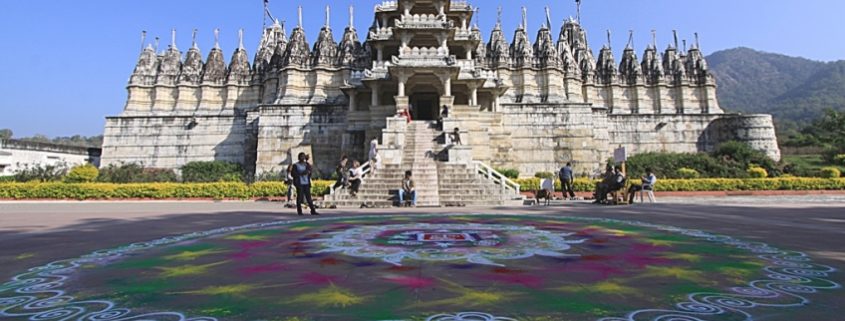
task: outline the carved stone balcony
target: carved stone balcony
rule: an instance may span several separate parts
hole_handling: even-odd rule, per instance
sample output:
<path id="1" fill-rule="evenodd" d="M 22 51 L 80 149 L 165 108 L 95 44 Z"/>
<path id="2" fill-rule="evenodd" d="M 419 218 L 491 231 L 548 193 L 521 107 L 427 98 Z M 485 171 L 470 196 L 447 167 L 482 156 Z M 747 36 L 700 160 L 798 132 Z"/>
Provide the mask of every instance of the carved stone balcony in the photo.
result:
<path id="1" fill-rule="evenodd" d="M 451 3 L 450 10 L 454 12 L 456 11 L 469 12 L 473 11 L 473 9 L 470 4 L 466 1 L 452 1 Z"/>
<path id="2" fill-rule="evenodd" d="M 397 1 L 383 1 L 382 3 L 375 6 L 375 11 L 378 12 L 392 12 L 398 10 L 399 6 Z"/>
<path id="3" fill-rule="evenodd" d="M 453 23 L 447 20 L 445 16 L 439 16 L 431 14 L 425 15 L 416 14 L 414 15 L 403 15 L 401 19 L 396 19 L 396 27 L 404 29 L 449 29 L 453 27 Z"/>
<path id="4" fill-rule="evenodd" d="M 393 28 L 388 27 L 386 28 L 378 28 L 377 30 L 369 32 L 369 40 L 374 41 L 385 41 L 390 40 L 392 39 L 394 34 L 393 32 Z"/>
<path id="5" fill-rule="evenodd" d="M 392 57 L 392 65 L 400 67 L 430 68 L 458 67 L 456 65 L 457 61 L 456 56 L 433 56 L 418 56 Z"/>
<path id="6" fill-rule="evenodd" d="M 455 30 L 454 39 L 456 41 L 481 41 L 481 34 L 477 32 L 473 32 L 472 30 L 468 29 L 457 29 Z"/>

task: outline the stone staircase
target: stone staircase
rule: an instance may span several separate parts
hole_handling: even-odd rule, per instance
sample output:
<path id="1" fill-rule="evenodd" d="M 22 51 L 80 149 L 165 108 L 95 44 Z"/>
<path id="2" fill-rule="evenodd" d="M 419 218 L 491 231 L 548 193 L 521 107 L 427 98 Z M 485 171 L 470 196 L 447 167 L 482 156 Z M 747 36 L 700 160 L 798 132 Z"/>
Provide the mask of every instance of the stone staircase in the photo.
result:
<path id="1" fill-rule="evenodd" d="M 402 150 L 402 165 L 384 165 L 374 174 L 366 178 L 356 197 L 349 195 L 347 190 L 340 190 L 331 195 L 327 195 L 323 205 L 349 208 L 367 206 L 365 207 L 386 208 L 398 204 L 398 193 L 405 171 L 412 170 L 417 192 L 417 206 L 422 207 L 447 206 L 493 206 L 502 205 L 509 196 L 498 184 L 492 182 L 479 174 L 474 165 L 452 163 L 439 161 L 434 155 L 443 149 L 441 138 L 443 133 L 436 128 L 435 122 L 415 121 L 408 124 Z"/>

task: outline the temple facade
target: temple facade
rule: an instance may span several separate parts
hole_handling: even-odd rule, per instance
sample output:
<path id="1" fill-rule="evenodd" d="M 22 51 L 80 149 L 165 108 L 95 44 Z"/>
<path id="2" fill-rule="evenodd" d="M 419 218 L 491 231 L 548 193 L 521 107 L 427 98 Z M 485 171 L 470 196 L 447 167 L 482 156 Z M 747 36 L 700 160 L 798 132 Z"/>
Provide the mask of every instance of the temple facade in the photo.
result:
<path id="1" fill-rule="evenodd" d="M 375 7 L 375 19 L 362 43 L 351 17 L 338 42 L 327 20 L 311 46 L 301 21 L 289 32 L 278 22 L 265 29 L 257 52 L 251 60 L 242 41 L 227 63 L 217 42 L 205 58 L 195 42 L 184 54 L 174 42 L 162 53 L 151 46 L 143 50 L 129 81 L 127 105 L 119 116 L 107 118 L 102 163 L 138 162 L 150 167 L 177 168 L 191 161 L 220 160 L 241 163 L 254 175 L 282 170 L 300 150 L 311 153 L 317 168 L 327 177 L 342 153 L 364 161 L 369 140 L 378 137 L 387 163 L 401 164 L 406 127 L 397 115 L 407 110 L 417 122 L 438 120 L 442 106 L 450 108 L 450 116 L 442 122 L 448 131 L 458 127 L 469 154 L 464 157 L 499 168 L 515 168 L 528 177 L 539 171 L 554 171 L 564 163 L 572 161 L 578 172 L 588 176 L 601 168 L 616 147 L 625 146 L 631 154 L 656 151 L 675 152 L 703 152 L 731 139 L 746 142 L 775 159 L 781 159 L 771 115 L 726 114 L 719 106 L 714 78 L 696 41 L 685 51 L 675 42 L 660 52 L 655 41 L 639 57 L 630 41 L 617 61 L 609 41 L 595 54 L 589 45 L 587 33 L 576 19 L 567 19 L 559 30 L 553 30 L 549 18 L 531 38 L 524 9 L 522 23 L 509 39 L 498 23 L 486 38 L 473 22 L 474 7 L 465 2 L 442 0 L 402 0 L 384 2 Z"/>

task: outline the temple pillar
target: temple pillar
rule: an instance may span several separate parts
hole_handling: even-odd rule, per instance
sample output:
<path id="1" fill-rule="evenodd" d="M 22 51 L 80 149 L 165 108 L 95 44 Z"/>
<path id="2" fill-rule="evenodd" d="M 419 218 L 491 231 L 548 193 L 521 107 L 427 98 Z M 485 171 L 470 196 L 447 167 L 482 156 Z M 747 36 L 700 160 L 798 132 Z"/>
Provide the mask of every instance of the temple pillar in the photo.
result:
<path id="1" fill-rule="evenodd" d="M 380 100 L 380 94 L 379 85 L 375 83 L 371 85 L 372 92 L 371 99 L 371 110 L 379 106 Z"/>
<path id="2" fill-rule="evenodd" d="M 478 106 L 478 85 L 474 83 L 469 83 L 471 84 L 467 84 L 467 86 L 470 92 L 469 95 L 469 105 L 472 106 Z"/>
<path id="3" fill-rule="evenodd" d="M 349 111 L 352 112 L 357 111 L 357 91 L 354 91 L 353 89 L 349 95 L 349 100 L 350 98 L 349 105 Z"/>
<path id="4" fill-rule="evenodd" d="M 384 61 L 384 50 L 383 45 L 376 45 L 377 53 L 377 61 L 380 62 Z"/>

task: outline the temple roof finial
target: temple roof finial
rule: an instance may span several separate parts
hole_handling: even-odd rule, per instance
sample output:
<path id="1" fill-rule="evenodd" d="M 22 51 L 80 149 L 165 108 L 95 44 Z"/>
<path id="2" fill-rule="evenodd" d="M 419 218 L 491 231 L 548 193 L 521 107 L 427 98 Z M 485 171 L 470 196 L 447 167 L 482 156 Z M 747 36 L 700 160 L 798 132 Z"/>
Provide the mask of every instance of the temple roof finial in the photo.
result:
<path id="1" fill-rule="evenodd" d="M 545 25 L 546 23 L 546 28 L 551 29 L 552 26 L 551 21 L 551 16 L 550 9 L 547 5 L 545 8 L 546 18 L 546 20 Z"/>
<path id="2" fill-rule="evenodd" d="M 241 28 L 238 33 L 239 37 L 239 45 L 238 49 L 241 50 L 245 50 L 243 38 L 244 38 L 244 30 Z"/>
<path id="3" fill-rule="evenodd" d="M 657 49 L 657 37 L 656 30 L 652 29 L 651 31 L 652 35 L 652 46 L 656 51 Z"/>
<path id="4" fill-rule="evenodd" d="M 198 49 L 197 39 L 197 35 L 198 31 L 197 29 L 193 29 L 192 36 L 192 48 L 194 49 Z"/>
<path id="5" fill-rule="evenodd" d="M 174 27 L 171 31 L 171 40 L 170 49 L 176 50 L 177 49 L 176 40 L 176 30 Z"/>
<path id="6" fill-rule="evenodd" d="M 578 23 L 580 24 L 581 18 L 581 0 L 576 0 L 577 11 L 577 15 L 576 18 Z"/>
<path id="7" fill-rule="evenodd" d="M 612 33 L 610 29 L 608 29 L 607 32 L 607 46 L 608 48 L 612 48 Z"/>
<path id="8" fill-rule="evenodd" d="M 159 45 L 160 43 L 160 39 L 159 37 L 155 37 L 155 42 L 154 49 L 157 54 L 158 52 Z"/>
<path id="9" fill-rule="evenodd" d="M 349 28 L 354 29 L 354 6 L 352 5 L 350 5 L 349 10 Z"/>
<path id="10" fill-rule="evenodd" d="M 683 41 L 683 52 L 687 52 L 687 41 L 685 38 Z"/>
<path id="11" fill-rule="evenodd" d="M 302 6 L 299 6 L 298 9 L 298 28 L 303 29 L 303 19 L 302 10 Z"/>
<path id="12" fill-rule="evenodd" d="M 214 31 L 214 39 L 215 37 L 214 49 L 220 49 L 219 42 L 220 29 L 218 28 L 217 27 Z"/>
<path id="13" fill-rule="evenodd" d="M 678 50 L 678 44 L 679 46 L 678 39 L 677 30 L 673 30 L 674 45 L 674 49 Z"/>
<path id="14" fill-rule="evenodd" d="M 145 47 L 145 45 L 147 33 L 146 31 L 142 31 L 141 36 L 141 50 L 143 51 Z"/>
<path id="15" fill-rule="evenodd" d="M 497 22 L 496 26 L 500 28 L 501 27 L 502 17 L 502 6 L 500 5 L 497 10 Z"/>
<path id="16" fill-rule="evenodd" d="M 527 32 L 527 20 L 528 22 L 527 15 L 527 8 L 523 6 L 522 9 L 522 23 L 521 28 Z"/>
<path id="17" fill-rule="evenodd" d="M 694 33 L 695 39 L 694 48 L 700 50 L 699 34 L 696 32 Z"/>
<path id="18" fill-rule="evenodd" d="M 325 11 L 325 25 L 323 25 L 327 28 L 329 28 L 330 24 L 330 19 L 331 9 L 329 5 L 327 5 Z"/>
<path id="19" fill-rule="evenodd" d="M 633 30 L 629 30 L 629 37 L 628 42 L 626 45 L 626 49 L 633 49 L 634 36 L 634 32 Z"/>

